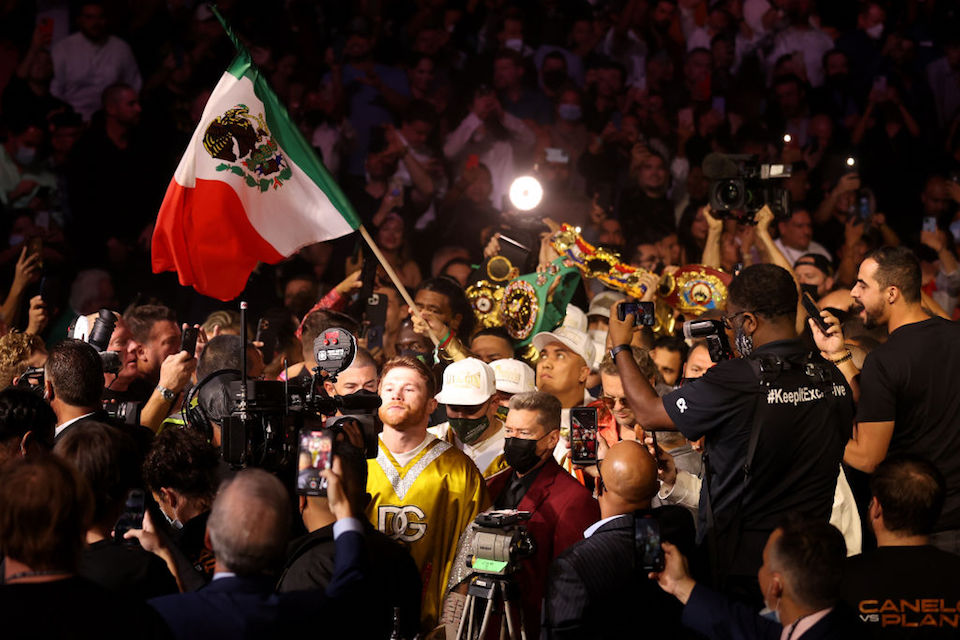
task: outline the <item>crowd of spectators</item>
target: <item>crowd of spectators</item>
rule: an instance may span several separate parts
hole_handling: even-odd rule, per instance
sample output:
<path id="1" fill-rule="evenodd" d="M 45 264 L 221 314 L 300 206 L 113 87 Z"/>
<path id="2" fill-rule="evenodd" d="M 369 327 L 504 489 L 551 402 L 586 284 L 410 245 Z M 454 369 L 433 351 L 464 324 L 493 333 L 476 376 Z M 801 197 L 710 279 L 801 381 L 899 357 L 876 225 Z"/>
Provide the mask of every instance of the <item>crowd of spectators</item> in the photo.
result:
<path id="1" fill-rule="evenodd" d="M 826 0 L 433 0 L 221 2 L 0 2 L 0 288 L 0 590 L 9 637 L 278 637 L 323 631 L 357 637 L 452 637 L 471 610 L 471 556 L 482 535 L 473 520 L 488 509 L 527 511 L 535 547 L 510 575 L 513 620 L 532 637 L 852 638 L 957 637 L 960 621 L 960 261 L 960 6 L 948 0 L 830 2 Z M 216 15 L 221 13 L 356 211 L 416 304 L 416 311 L 355 234 L 305 247 L 277 264 L 256 266 L 242 295 L 252 312 L 245 328 L 233 303 L 208 298 L 150 269 L 152 227 L 168 185 L 219 78 L 237 52 Z M 338 430 L 324 495 L 295 495 L 295 481 L 282 464 L 236 464 L 233 382 L 249 378 L 306 386 L 319 366 L 314 345 L 336 326 L 360 337 L 356 358 L 339 376 L 316 384 L 329 396 L 380 395 L 378 449 L 366 451 L 359 422 Z M 640 273 L 644 301 L 655 304 L 656 325 L 635 327 L 624 293 L 572 268 L 549 241 L 561 222 Z M 790 165 L 789 177 L 766 182 L 788 194 L 788 204 L 721 211 L 714 196 L 710 154 L 745 154 L 760 163 Z M 467 295 L 499 256 L 543 290 L 524 339 Z M 661 285 L 692 264 L 716 274 L 713 311 L 686 313 Z M 597 410 L 597 464 L 575 462 L 570 440 L 581 436 L 577 407 Z M 521 174 L 538 178 L 544 200 L 528 213 L 511 204 L 510 185 Z M 636 531 L 655 521 L 663 565 L 640 555 Z M 683 320 L 713 322 L 710 340 L 683 337 Z M 196 348 L 181 350 L 182 331 L 197 329 Z M 112 331 L 102 348 L 90 343 L 100 325 Z"/>

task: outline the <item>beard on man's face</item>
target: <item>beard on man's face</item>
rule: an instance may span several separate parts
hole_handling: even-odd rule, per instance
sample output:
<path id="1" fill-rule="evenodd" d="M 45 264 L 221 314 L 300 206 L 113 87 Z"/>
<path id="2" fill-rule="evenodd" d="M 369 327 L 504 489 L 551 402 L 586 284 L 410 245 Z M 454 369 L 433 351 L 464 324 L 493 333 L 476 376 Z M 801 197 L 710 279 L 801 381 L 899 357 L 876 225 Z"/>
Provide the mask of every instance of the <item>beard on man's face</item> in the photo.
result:
<path id="1" fill-rule="evenodd" d="M 863 312 L 863 320 L 865 329 L 873 329 L 883 325 L 883 311 L 882 304 L 877 308 L 867 309 L 863 303 L 855 299 L 849 310 L 858 316 Z"/>
<path id="2" fill-rule="evenodd" d="M 402 404 L 402 407 L 398 404 L 384 404 L 379 408 L 378 413 L 380 419 L 384 424 L 398 430 L 403 430 L 410 427 L 414 427 L 423 423 L 426 416 L 427 410 L 426 404 L 420 407 L 413 407 L 408 404 Z"/>

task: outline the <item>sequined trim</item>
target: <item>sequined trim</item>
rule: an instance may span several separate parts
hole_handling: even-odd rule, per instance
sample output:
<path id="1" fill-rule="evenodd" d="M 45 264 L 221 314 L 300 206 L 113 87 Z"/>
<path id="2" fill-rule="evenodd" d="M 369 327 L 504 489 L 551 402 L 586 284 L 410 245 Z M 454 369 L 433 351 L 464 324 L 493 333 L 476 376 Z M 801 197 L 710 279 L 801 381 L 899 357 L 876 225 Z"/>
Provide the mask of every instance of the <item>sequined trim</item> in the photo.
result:
<path id="1" fill-rule="evenodd" d="M 378 452 L 377 461 L 387 478 L 390 482 L 397 497 L 402 500 L 423 470 L 437 458 L 453 446 L 441 440 L 437 440 L 436 444 L 423 455 L 407 472 L 402 478 L 383 448 Z"/>

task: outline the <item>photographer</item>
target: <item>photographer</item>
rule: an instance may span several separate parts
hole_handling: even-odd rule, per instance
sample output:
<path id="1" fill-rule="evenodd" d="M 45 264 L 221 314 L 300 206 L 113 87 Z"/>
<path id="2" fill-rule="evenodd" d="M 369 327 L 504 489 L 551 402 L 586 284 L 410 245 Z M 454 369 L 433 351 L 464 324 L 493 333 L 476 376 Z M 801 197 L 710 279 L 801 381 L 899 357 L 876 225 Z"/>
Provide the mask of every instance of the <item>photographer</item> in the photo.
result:
<path id="1" fill-rule="evenodd" d="M 643 426 L 655 429 L 678 428 L 689 441 L 705 437 L 705 480 L 701 490 L 698 541 L 709 553 L 716 586 L 739 598 L 756 603 L 760 597 L 755 576 L 764 542 L 784 512 L 799 511 L 825 523 L 829 519 L 843 447 L 849 438 L 853 410 L 852 391 L 836 367 L 818 355 L 808 353 L 796 332 L 797 289 L 788 271 L 773 265 L 754 265 L 743 270 L 730 284 L 726 315 L 721 328 L 735 344 L 739 357 L 718 363 L 703 376 L 660 399 L 627 352 L 635 328 L 633 315 L 621 322 L 612 311 L 608 343 L 614 345 L 610 353 L 617 364 L 628 401 Z"/>

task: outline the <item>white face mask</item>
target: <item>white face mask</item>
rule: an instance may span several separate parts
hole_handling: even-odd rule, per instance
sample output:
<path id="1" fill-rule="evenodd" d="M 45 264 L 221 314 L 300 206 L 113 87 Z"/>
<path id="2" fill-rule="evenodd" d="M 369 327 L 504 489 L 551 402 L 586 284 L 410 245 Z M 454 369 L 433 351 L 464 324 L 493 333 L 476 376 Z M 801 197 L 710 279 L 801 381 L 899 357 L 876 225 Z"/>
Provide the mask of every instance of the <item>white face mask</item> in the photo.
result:
<path id="1" fill-rule="evenodd" d="M 161 513 L 173 529 L 177 530 L 181 530 L 183 527 L 183 523 L 175 518 L 170 518 L 164 510 L 162 506 L 160 506 L 160 511 Z"/>
<path id="2" fill-rule="evenodd" d="M 592 329 L 587 331 L 592 341 L 597 342 L 601 344 L 605 344 L 607 336 L 607 330 L 597 329 Z"/>
<path id="3" fill-rule="evenodd" d="M 865 30 L 866 34 L 873 40 L 879 40 L 883 33 L 884 27 L 883 23 L 878 23 L 869 28 Z"/>
<path id="4" fill-rule="evenodd" d="M 504 47 L 507 49 L 513 50 L 518 52 L 522 52 L 523 46 L 523 39 L 509 39 L 504 41 Z"/>

